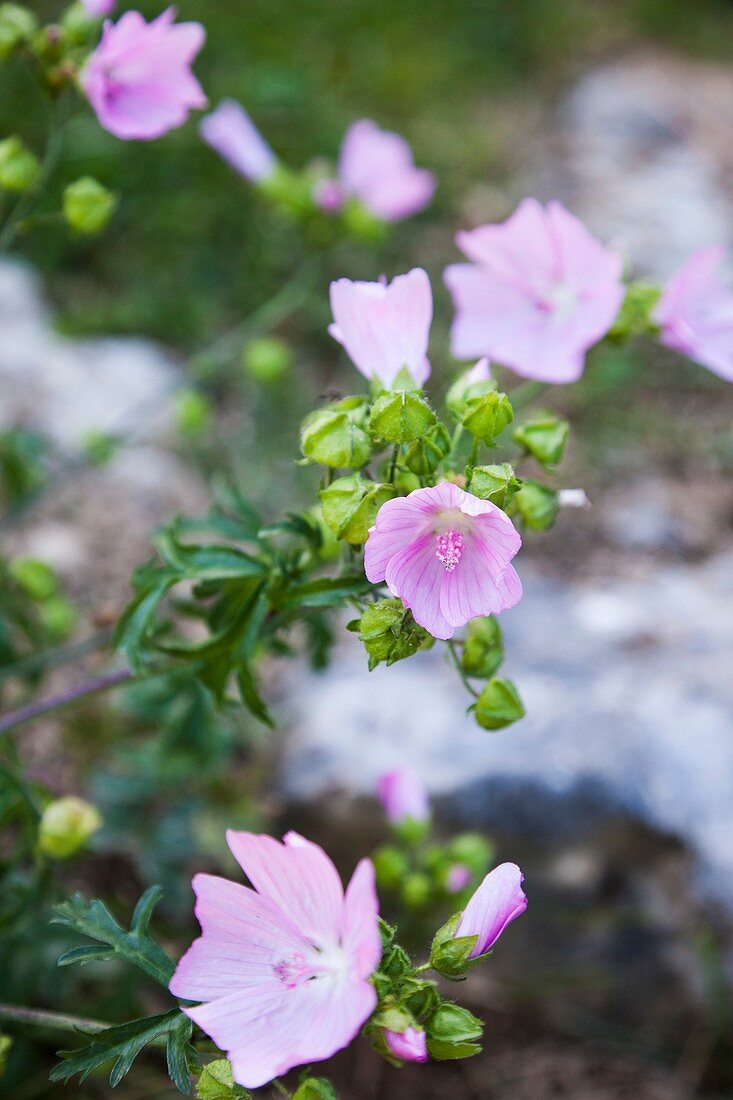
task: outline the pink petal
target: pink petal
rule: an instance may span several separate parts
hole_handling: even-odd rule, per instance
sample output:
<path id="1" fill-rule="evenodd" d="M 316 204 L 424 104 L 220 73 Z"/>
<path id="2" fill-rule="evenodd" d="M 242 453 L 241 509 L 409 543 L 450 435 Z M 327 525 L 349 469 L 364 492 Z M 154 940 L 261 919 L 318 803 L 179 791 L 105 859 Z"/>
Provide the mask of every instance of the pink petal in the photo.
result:
<path id="1" fill-rule="evenodd" d="M 376 970 L 381 959 L 382 949 L 378 923 L 379 903 L 375 887 L 374 867 L 370 859 L 362 859 L 358 864 L 346 890 L 341 929 L 342 944 L 355 973 L 359 978 L 366 979 Z"/>
<path id="2" fill-rule="evenodd" d="M 446 572 L 436 553 L 436 541 L 432 533 L 423 536 L 392 557 L 387 566 L 385 577 L 388 586 L 393 595 L 401 598 L 405 606 L 411 610 L 416 621 L 436 638 L 445 640 L 453 636 L 456 627 L 445 617 L 442 609 L 441 592 Z"/>
<path id="3" fill-rule="evenodd" d="M 457 937 L 477 935 L 479 940 L 470 955 L 475 957 L 490 950 L 509 923 L 522 914 L 527 907 L 527 899 L 521 887 L 523 876 L 518 866 L 511 863 L 504 863 L 490 872 L 473 895 L 466 907 L 455 933 Z"/>
<path id="4" fill-rule="evenodd" d="M 307 938 L 317 945 L 331 945 L 338 943 L 343 899 L 343 889 L 334 865 L 320 847 L 299 837 L 294 843 L 290 833 L 283 845 L 270 836 L 227 830 L 227 841 L 234 856 L 259 894 L 273 902 Z"/>
<path id="5" fill-rule="evenodd" d="M 407 819 L 423 823 L 430 818 L 430 811 L 428 795 L 424 786 L 416 774 L 410 768 L 402 767 L 380 776 L 377 782 L 377 794 L 390 823 L 399 824 Z"/>
<path id="6" fill-rule="evenodd" d="M 733 293 L 721 277 L 719 270 L 727 251 L 724 246 L 712 246 L 697 250 L 669 282 L 655 310 L 655 319 L 662 329 L 660 339 L 663 344 L 686 355 L 728 381 L 733 381 Z"/>
<path id="7" fill-rule="evenodd" d="M 415 491 L 404 498 L 395 498 L 387 502 L 380 508 L 375 525 L 371 530 L 365 546 L 365 573 L 370 583 L 380 583 L 385 579 L 387 566 L 391 558 L 400 551 L 406 548 L 428 530 L 433 520 L 435 505 L 432 499 L 424 495 L 420 495 L 421 491 Z"/>
<path id="8" fill-rule="evenodd" d="M 385 1041 L 390 1052 L 394 1057 L 406 1062 L 426 1062 L 428 1058 L 426 1035 L 424 1030 L 409 1027 L 402 1033 L 385 1030 Z"/>
<path id="9" fill-rule="evenodd" d="M 371 120 L 360 120 L 350 127 L 343 141 L 339 164 L 339 176 L 345 191 L 355 195 L 377 216 L 387 221 L 398 220 L 416 213 L 429 203 L 435 188 L 435 181 L 432 173 L 414 167 L 411 150 L 407 142 L 399 135 L 383 131 Z"/>
<path id="10" fill-rule="evenodd" d="M 235 100 L 224 100 L 217 109 L 200 122 L 200 133 L 204 140 L 212 147 L 241 174 L 250 180 L 257 181 L 268 178 L 275 169 L 277 162 L 274 154 L 259 132 L 246 112 Z"/>

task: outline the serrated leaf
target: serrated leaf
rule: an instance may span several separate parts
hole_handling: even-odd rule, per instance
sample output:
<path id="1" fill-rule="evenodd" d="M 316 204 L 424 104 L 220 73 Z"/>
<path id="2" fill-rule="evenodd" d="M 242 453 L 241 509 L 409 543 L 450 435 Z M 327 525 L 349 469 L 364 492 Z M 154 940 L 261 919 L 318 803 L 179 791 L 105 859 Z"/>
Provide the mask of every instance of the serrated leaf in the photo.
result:
<path id="1" fill-rule="evenodd" d="M 104 955 L 92 946 L 80 949 L 82 953 L 72 958 L 73 952 L 69 952 L 59 960 L 59 965 L 68 965 L 74 962 L 90 962 L 95 957 L 89 953 L 95 950 L 97 959 L 118 957 L 136 966 L 167 988 L 175 967 L 173 962 L 149 933 L 149 923 L 153 909 L 162 895 L 162 889 L 157 885 L 149 888 L 141 898 L 134 912 L 130 932 L 125 931 L 112 915 L 106 905 L 99 898 L 88 901 L 78 894 L 54 908 L 57 914 L 52 923 L 62 925 L 107 945 L 112 951 L 103 948 Z"/>
<path id="2" fill-rule="evenodd" d="M 191 1021 L 177 1008 L 165 1014 L 142 1018 L 120 1025 L 116 1025 L 94 1034 L 87 1045 L 77 1049 L 57 1052 L 63 1061 L 52 1069 L 49 1080 L 67 1082 L 78 1074 L 82 1083 L 92 1071 L 114 1060 L 109 1080 L 111 1087 L 115 1088 L 129 1071 L 135 1059 L 147 1046 L 164 1042 L 169 1053 L 172 1045 L 175 1052 L 168 1062 L 172 1080 L 178 1089 L 185 1094 L 191 1092 L 185 1048 L 192 1031 Z"/>

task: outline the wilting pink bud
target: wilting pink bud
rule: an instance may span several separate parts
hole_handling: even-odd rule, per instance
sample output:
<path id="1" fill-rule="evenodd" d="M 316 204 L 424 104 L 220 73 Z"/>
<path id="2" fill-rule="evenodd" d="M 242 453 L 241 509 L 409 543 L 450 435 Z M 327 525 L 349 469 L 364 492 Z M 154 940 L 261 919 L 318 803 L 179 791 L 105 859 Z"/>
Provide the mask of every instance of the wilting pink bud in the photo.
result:
<path id="1" fill-rule="evenodd" d="M 429 819 L 430 813 L 428 794 L 418 777 L 409 768 L 401 768 L 380 776 L 377 782 L 377 795 L 391 824 L 398 825 L 406 820 L 423 822 Z"/>
<path id="2" fill-rule="evenodd" d="M 205 41 L 204 27 L 194 22 L 174 24 L 175 10 L 170 7 L 149 24 L 137 11 L 127 11 L 116 23 L 105 23 L 101 41 L 88 60 L 81 76 L 82 85 L 102 127 L 121 139 L 152 140 L 183 124 L 191 109 L 203 108 L 207 101 L 202 89 L 191 70 L 191 64 Z"/>
<path id="3" fill-rule="evenodd" d="M 116 0 L 81 0 L 82 6 L 87 14 L 93 18 L 101 18 L 111 13 L 116 4 Z"/>
<path id="4" fill-rule="evenodd" d="M 577 380 L 583 372 L 586 351 L 609 331 L 618 313 L 624 295 L 621 255 L 603 246 L 557 201 L 545 207 L 528 197 L 504 224 L 483 226 L 457 235 L 457 244 L 473 263 L 448 266 L 444 280 L 452 295 L 456 312 L 451 335 L 452 353 L 461 359 L 483 354 L 523 376 L 551 383 L 567 383 Z"/>
<path id="5" fill-rule="evenodd" d="M 409 1026 L 403 1033 L 386 1030 L 384 1034 L 386 1043 L 390 1052 L 394 1057 L 403 1061 L 418 1062 L 426 1062 L 428 1058 L 426 1035 L 424 1031 Z"/>
<path id="6" fill-rule="evenodd" d="M 203 139 L 213 148 L 237 171 L 247 179 L 256 182 L 269 178 L 278 164 L 275 155 L 255 126 L 246 111 L 235 100 L 225 100 L 210 114 L 200 121 L 200 132 Z"/>
<path id="7" fill-rule="evenodd" d="M 458 893 L 466 887 L 471 882 L 472 874 L 470 870 L 463 864 L 458 863 L 451 866 L 448 870 L 446 877 L 446 888 L 449 893 Z"/>
<path id="8" fill-rule="evenodd" d="M 329 1058 L 354 1038 L 377 1004 L 375 989 L 368 980 L 382 958 L 373 865 L 368 859 L 360 862 L 345 893 L 334 865 L 321 848 L 292 832 L 281 843 L 270 837 L 229 830 L 227 838 L 231 850 L 255 889 L 206 874 L 195 875 L 196 914 L 203 932 L 179 962 L 169 987 L 182 1000 L 204 1002 L 182 1010 L 229 1056 L 235 1081 L 247 1088 L 259 1088 L 292 1067 Z"/>
<path id="9" fill-rule="evenodd" d="M 719 269 L 726 255 L 726 248 L 721 245 L 697 250 L 669 282 L 654 312 L 654 319 L 661 328 L 661 342 L 680 352 L 709 369 L 727 381 L 733 381 L 733 293 L 721 277 Z"/>
<path id="10" fill-rule="evenodd" d="M 365 571 L 370 583 L 386 583 L 391 593 L 410 609 L 416 621 L 436 638 L 445 639 L 452 637 L 456 629 L 477 617 L 495 614 L 516 604 L 522 596 L 521 581 L 510 562 L 521 546 L 521 539 L 508 516 L 491 502 L 481 500 L 448 481 L 436 486 L 414 490 L 407 496 L 388 501 L 380 508 L 365 547 Z"/>
<path id="11" fill-rule="evenodd" d="M 456 930 L 456 937 L 478 935 L 478 940 L 469 957 L 473 958 L 490 950 L 508 925 L 527 908 L 527 899 L 521 887 L 523 876 L 518 866 L 512 863 L 504 863 L 493 870 L 486 876 L 466 906 Z"/>
<path id="12" fill-rule="evenodd" d="M 430 373 L 430 364 L 427 358 L 429 335 L 432 318 L 432 295 L 429 279 L 424 269 L 416 268 L 404 275 L 397 276 L 392 282 L 357 282 L 343 278 L 331 283 L 330 298 L 334 321 L 328 331 L 345 349 L 359 371 L 367 378 L 376 378 L 387 388 L 391 387 L 402 370 L 406 369 L 418 385 L 423 385 Z"/>
<path id="13" fill-rule="evenodd" d="M 370 212 L 385 221 L 395 221 L 414 215 L 428 204 L 435 189 L 435 179 L 429 171 L 415 167 L 409 144 L 399 135 L 381 130 L 373 121 L 365 119 L 353 123 L 344 137 L 339 160 L 339 181 L 345 193 L 356 196 Z"/>

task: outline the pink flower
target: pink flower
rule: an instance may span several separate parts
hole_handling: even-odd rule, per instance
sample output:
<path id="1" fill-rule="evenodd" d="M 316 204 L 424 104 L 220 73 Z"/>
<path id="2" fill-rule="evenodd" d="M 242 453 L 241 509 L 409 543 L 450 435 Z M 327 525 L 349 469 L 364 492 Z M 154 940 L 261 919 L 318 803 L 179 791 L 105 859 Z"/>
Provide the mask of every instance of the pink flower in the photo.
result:
<path id="1" fill-rule="evenodd" d="M 277 161 L 274 153 L 261 135 L 244 109 L 235 100 L 226 100 L 200 122 L 200 131 L 202 138 L 222 156 L 237 171 L 246 178 L 254 182 L 270 178 L 276 167 Z"/>
<path id="2" fill-rule="evenodd" d="M 462 359 L 484 354 L 528 378 L 555 383 L 575 382 L 583 372 L 586 351 L 610 330 L 624 297 L 621 255 L 601 245 L 558 201 L 544 207 L 534 199 L 525 199 L 503 225 L 487 225 L 457 235 L 457 244 L 474 263 L 448 266 L 443 276 L 457 308 L 451 335 L 453 354 Z"/>
<path id="3" fill-rule="evenodd" d="M 116 4 L 116 0 L 81 0 L 82 5 L 87 15 L 93 18 L 101 18 L 111 13 Z"/>
<path id="4" fill-rule="evenodd" d="M 366 859 L 359 862 L 345 894 L 333 863 L 320 847 L 291 832 L 280 842 L 270 837 L 228 830 L 228 846 L 252 883 L 254 890 L 209 874 L 197 874 L 193 881 L 202 933 L 180 960 L 170 984 L 171 993 L 185 1000 L 205 1002 L 184 1012 L 230 1057 L 236 1082 L 255 1089 L 297 1065 L 326 1059 L 348 1044 L 374 1009 L 378 998 L 368 979 L 380 962 L 381 948 L 373 865 Z"/>
<path id="5" fill-rule="evenodd" d="M 392 1055 L 401 1061 L 420 1062 L 426 1062 L 428 1058 L 426 1035 L 423 1030 L 409 1027 L 402 1033 L 386 1030 L 384 1034 L 387 1047 Z"/>
<path id="6" fill-rule="evenodd" d="M 472 875 L 470 869 L 463 864 L 458 863 L 451 866 L 448 870 L 446 878 L 446 888 L 449 893 L 458 893 L 466 887 L 471 881 Z"/>
<path id="7" fill-rule="evenodd" d="M 117 137 L 127 140 L 152 140 L 183 124 L 190 110 L 205 107 L 206 97 L 189 67 L 205 41 L 205 30 L 200 24 L 192 22 L 174 24 L 175 9 L 169 8 L 149 24 L 137 11 L 128 11 L 115 23 L 107 22 L 104 27 L 101 42 L 89 58 L 81 76 L 83 88 L 102 126 Z"/>
<path id="8" fill-rule="evenodd" d="M 367 378 L 377 378 L 387 389 L 392 386 L 403 369 L 407 369 L 417 385 L 423 385 L 431 372 L 427 354 L 432 313 L 432 295 L 429 279 L 424 269 L 416 268 L 404 275 L 397 276 L 392 282 L 362 282 L 340 279 L 330 284 L 330 299 L 334 321 L 328 331 L 345 349 L 359 371 Z"/>
<path id="9" fill-rule="evenodd" d="M 409 144 L 397 134 L 381 130 L 372 120 L 363 119 L 352 124 L 343 139 L 338 166 L 339 182 L 343 196 L 353 195 L 358 198 L 369 211 L 379 218 L 388 222 L 400 220 L 419 212 L 429 203 L 435 189 L 435 178 L 428 170 L 415 168 Z"/>
<path id="10" fill-rule="evenodd" d="M 469 957 L 474 958 L 490 950 L 508 925 L 526 910 L 527 899 L 521 887 L 523 876 L 518 866 L 512 863 L 504 863 L 490 872 L 468 902 L 455 933 L 456 937 L 478 935 L 478 940 Z"/>
<path id="11" fill-rule="evenodd" d="M 721 245 L 696 250 L 679 271 L 670 280 L 654 312 L 654 320 L 661 326 L 661 343 L 686 355 L 728 381 L 733 381 L 733 293 L 721 278 L 718 270 L 726 255 L 726 248 Z"/>
<path id="12" fill-rule="evenodd" d="M 489 359 L 485 357 L 478 360 L 476 364 L 465 374 L 465 382 L 469 385 L 473 385 L 482 382 L 491 381 L 491 375 Z"/>
<path id="13" fill-rule="evenodd" d="M 409 768 L 400 768 L 380 776 L 377 782 L 377 794 L 389 821 L 394 825 L 398 825 L 406 820 L 425 823 L 430 817 L 428 794 L 418 777 Z"/>
<path id="14" fill-rule="evenodd" d="M 522 596 L 521 582 L 510 562 L 521 546 L 521 538 L 506 514 L 490 502 L 481 500 L 447 481 L 434 487 L 417 489 L 405 497 L 392 499 L 381 506 L 365 547 L 365 571 L 370 583 L 386 581 L 389 591 L 411 609 L 416 621 L 437 638 L 449 639 L 456 629 L 476 617 L 497 613 L 515 605 Z"/>

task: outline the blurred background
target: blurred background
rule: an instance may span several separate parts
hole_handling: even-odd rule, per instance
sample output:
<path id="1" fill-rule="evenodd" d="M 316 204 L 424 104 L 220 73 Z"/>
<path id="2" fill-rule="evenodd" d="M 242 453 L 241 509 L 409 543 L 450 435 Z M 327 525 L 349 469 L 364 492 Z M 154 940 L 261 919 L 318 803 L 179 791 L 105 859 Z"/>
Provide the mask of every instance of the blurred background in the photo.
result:
<path id="1" fill-rule="evenodd" d="M 80 793 L 102 807 L 106 821 L 89 854 L 53 874 L 21 923 L 10 920 L 25 874 L 0 845 L 8 884 L 0 910 L 9 930 L 0 945 L 2 999 L 120 1021 L 135 1008 L 157 1009 L 147 989 L 102 968 L 57 971 L 54 959 L 71 942 L 47 924 L 50 901 L 79 889 L 127 912 L 149 882 L 165 885 L 159 933 L 174 952 L 193 937 L 190 872 L 231 866 L 223 849 L 224 827 L 298 828 L 329 846 L 346 870 L 386 834 L 371 795 L 379 773 L 408 759 L 432 790 L 439 829 L 472 828 L 490 837 L 498 859 L 521 863 L 531 907 L 468 986 L 464 1000 L 487 1020 L 485 1053 L 465 1062 L 393 1071 L 360 1043 L 338 1058 L 338 1093 L 347 1098 L 481 1097 L 493 1100 L 683 1100 L 733 1097 L 733 678 L 733 387 L 649 343 L 595 354 L 581 383 L 552 393 L 548 404 L 569 418 L 574 432 L 558 484 L 586 489 L 592 508 L 563 512 L 552 532 L 529 537 L 520 559 L 525 601 L 505 617 L 508 671 L 522 692 L 529 717 L 493 736 L 463 717 L 456 681 L 435 652 L 369 675 L 361 649 L 343 632 L 331 668 L 319 674 L 292 662 L 263 670 L 284 733 L 267 735 L 242 713 L 218 716 L 195 685 L 164 682 L 89 701 L 20 730 L 18 750 L 28 771 L 57 794 Z M 626 245 L 637 274 L 663 280 L 699 245 L 733 240 L 733 4 L 728 0 L 403 0 L 345 0 L 341 3 L 179 0 L 180 16 L 204 22 L 209 39 L 196 69 L 211 100 L 239 98 L 285 163 L 298 167 L 321 155 L 334 158 L 348 123 L 364 115 L 404 135 L 440 183 L 429 211 L 396 227 L 378 247 L 312 240 L 273 213 L 200 141 L 194 122 L 153 144 L 123 143 L 103 132 L 89 112 L 73 121 L 58 186 L 87 172 L 122 193 L 119 214 L 99 239 L 72 239 L 62 225 L 20 242 L 15 259 L 0 264 L 0 488 L 4 558 L 42 560 L 54 573 L 22 630 L 8 591 L 0 613 L 0 698 L 6 707 L 22 699 L 38 652 L 109 630 L 128 598 L 130 571 L 150 554 L 150 532 L 175 512 L 204 513 L 214 471 L 230 473 L 267 518 L 312 499 L 316 475 L 297 467 L 297 425 L 320 394 L 357 390 L 360 381 L 327 333 L 330 278 L 391 276 L 420 263 L 432 275 L 437 311 L 431 350 L 435 391 L 444 390 L 456 367 L 446 354 L 450 309 L 440 272 L 457 258 L 455 230 L 505 218 L 523 195 L 560 198 L 600 236 Z M 0 1091 L 18 1100 L 57 1095 L 46 1079 L 57 1040 L 19 1039 Z M 0 137 L 42 122 L 41 101 L 21 65 L 0 70 Z M 174 1096 L 152 1058 L 141 1061 L 120 1094 L 138 1099 Z M 43 670 L 45 692 L 71 685 L 110 659 L 81 648 L 76 666 Z M 253 362 L 245 348 L 264 326 L 284 342 L 275 366 Z M 68 1088 L 90 1099 L 110 1094 L 103 1074 Z M 55 4 L 37 3 L 39 15 L 53 17 Z"/>

